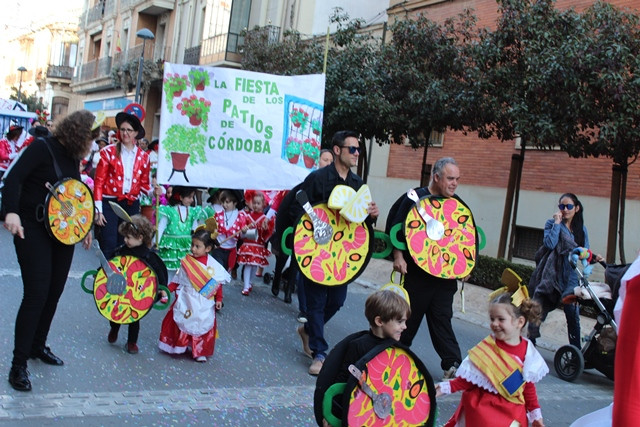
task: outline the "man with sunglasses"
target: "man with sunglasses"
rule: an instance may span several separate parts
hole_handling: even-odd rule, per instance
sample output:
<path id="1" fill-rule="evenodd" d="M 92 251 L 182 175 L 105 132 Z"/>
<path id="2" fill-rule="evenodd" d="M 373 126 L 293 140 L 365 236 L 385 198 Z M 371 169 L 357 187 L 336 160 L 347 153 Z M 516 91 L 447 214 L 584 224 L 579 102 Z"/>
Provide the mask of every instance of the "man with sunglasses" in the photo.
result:
<path id="1" fill-rule="evenodd" d="M 307 322 L 297 330 L 302 340 L 304 352 L 314 360 L 309 368 L 309 374 L 317 375 L 322 367 L 328 349 L 328 345 L 324 337 L 324 326 L 337 312 L 343 305 L 347 295 L 347 285 L 329 286 L 314 282 L 305 277 L 304 282 L 304 290 L 307 301 Z M 339 131 L 333 136 L 331 149 L 335 159 L 333 163 L 310 174 L 301 185 L 301 189 L 305 191 L 311 205 L 327 201 L 335 185 L 348 185 L 357 191 L 363 184 L 363 180 L 350 170 L 356 166 L 360 152 L 359 134 L 352 131 Z M 369 216 L 366 221 L 373 221 L 379 216 L 379 210 L 375 203 L 371 202 L 368 207 Z M 293 218 L 299 218 L 303 211 L 299 204 L 292 204 L 291 214 Z"/>
<path id="2" fill-rule="evenodd" d="M 441 359 L 441 366 L 444 372 L 443 380 L 454 379 L 457 368 L 461 362 L 461 351 L 451 324 L 453 313 L 453 297 L 457 290 L 457 280 L 436 277 L 428 273 L 415 263 L 408 250 L 402 251 L 394 248 L 393 255 L 394 259 L 393 268 L 404 275 L 405 288 L 410 296 L 411 316 L 406 322 L 407 328 L 402 334 L 401 342 L 410 347 L 424 316 L 426 318 L 431 340 L 435 350 Z M 432 167 L 431 178 L 428 187 L 415 189 L 420 198 L 430 195 L 447 198 L 456 198 L 460 203 L 465 204 L 455 193 L 460 177 L 460 170 L 455 160 L 450 157 L 445 157 L 436 161 Z M 408 214 L 415 204 L 405 193 L 394 205 L 389 212 L 388 225 L 404 224 Z M 399 240 L 403 241 L 405 236 L 398 236 Z"/>

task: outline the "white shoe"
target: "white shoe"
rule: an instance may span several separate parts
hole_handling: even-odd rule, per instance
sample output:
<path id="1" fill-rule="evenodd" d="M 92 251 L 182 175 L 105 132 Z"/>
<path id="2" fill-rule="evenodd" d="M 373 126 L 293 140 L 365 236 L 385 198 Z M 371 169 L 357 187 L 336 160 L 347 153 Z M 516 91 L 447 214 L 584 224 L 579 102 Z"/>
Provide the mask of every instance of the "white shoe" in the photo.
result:
<path id="1" fill-rule="evenodd" d="M 308 372 L 310 375 L 317 376 L 323 367 L 324 359 L 317 357 L 313 359 L 313 361 L 310 366 Z"/>
<path id="2" fill-rule="evenodd" d="M 204 356 L 200 356 L 194 359 L 198 362 L 202 362 L 203 363 L 207 361 L 207 358 Z"/>

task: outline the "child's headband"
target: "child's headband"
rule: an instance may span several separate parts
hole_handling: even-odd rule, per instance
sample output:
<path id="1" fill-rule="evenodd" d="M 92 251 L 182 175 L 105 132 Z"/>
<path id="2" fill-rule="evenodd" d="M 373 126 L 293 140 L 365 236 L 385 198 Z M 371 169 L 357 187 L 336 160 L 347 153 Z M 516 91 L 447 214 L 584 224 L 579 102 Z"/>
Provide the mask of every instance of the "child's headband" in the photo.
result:
<path id="1" fill-rule="evenodd" d="M 508 268 L 503 271 L 501 279 L 501 283 L 505 285 L 489 294 L 489 300 L 491 301 L 500 295 L 506 292 L 512 292 L 511 301 L 514 306 L 519 307 L 525 299 L 529 299 L 529 295 L 527 287 L 522 284 L 522 280 L 519 275 L 509 268 Z"/>
<path id="2" fill-rule="evenodd" d="M 217 239 L 218 235 L 217 229 L 218 229 L 217 223 L 214 217 L 211 217 L 205 220 L 205 224 L 203 224 L 197 227 L 195 231 L 204 230 L 210 233 L 210 235 L 211 239 L 215 241 Z"/>

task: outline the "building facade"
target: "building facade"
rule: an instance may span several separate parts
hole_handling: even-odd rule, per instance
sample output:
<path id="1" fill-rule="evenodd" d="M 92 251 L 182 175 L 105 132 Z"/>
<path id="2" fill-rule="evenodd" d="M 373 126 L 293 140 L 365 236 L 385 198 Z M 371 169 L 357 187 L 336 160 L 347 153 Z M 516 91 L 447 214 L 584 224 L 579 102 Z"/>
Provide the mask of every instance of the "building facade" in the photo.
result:
<path id="1" fill-rule="evenodd" d="M 513 257 L 530 260 L 541 242 L 544 223 L 557 209 L 558 196 L 566 192 L 576 193 L 584 205 L 585 223 L 588 229 L 592 250 L 605 256 L 607 244 L 613 162 L 607 158 L 571 158 L 564 152 L 526 149 L 521 181 L 515 228 L 514 243 Z M 521 153 L 517 141 L 501 142 L 497 139 L 482 140 L 476 135 L 447 131 L 436 146 L 428 148 L 426 162 L 428 167 L 439 158 L 446 156 L 454 157 L 460 165 L 461 177 L 458 193 L 472 208 L 476 221 L 482 228 L 486 237 L 486 245 L 481 253 L 492 256 L 497 255 L 512 155 Z M 388 208 L 402 192 L 419 184 L 423 168 L 422 149 L 415 150 L 409 146 L 397 145 L 374 146 L 369 183 L 383 213 L 378 223 L 384 224 Z M 416 0 L 400 1 L 392 0 L 388 11 L 390 19 L 402 19 L 420 13 L 437 22 L 456 15 L 470 7 L 478 18 L 478 27 L 494 27 L 499 9 L 495 0 Z M 627 188 L 625 230 L 625 251 L 627 262 L 635 258 L 640 247 L 640 166 L 636 162 L 629 167 Z M 557 8 L 585 9 L 595 1 L 557 0 Z M 638 11 L 638 3 L 630 0 L 611 0 L 612 5 Z M 618 250 L 616 260 L 621 256 Z"/>

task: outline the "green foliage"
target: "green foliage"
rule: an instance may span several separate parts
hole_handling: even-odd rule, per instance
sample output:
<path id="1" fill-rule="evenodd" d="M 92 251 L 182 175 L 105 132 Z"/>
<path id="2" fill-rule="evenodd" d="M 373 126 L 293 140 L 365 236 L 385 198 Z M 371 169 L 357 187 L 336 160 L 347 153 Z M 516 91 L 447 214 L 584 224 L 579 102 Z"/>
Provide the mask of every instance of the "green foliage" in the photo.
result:
<path id="1" fill-rule="evenodd" d="M 196 90 L 201 90 L 210 84 L 210 77 L 208 72 L 202 68 L 194 68 L 189 71 L 189 79 L 193 88 Z"/>
<path id="2" fill-rule="evenodd" d="M 139 65 L 139 59 L 135 59 L 123 64 L 113 66 L 111 73 L 111 79 L 115 87 L 122 88 L 125 93 L 130 92 L 136 88 Z M 163 71 L 163 67 L 161 62 L 156 62 L 149 60 L 144 60 L 143 65 L 141 81 L 141 91 L 145 91 L 155 82 L 162 79 Z"/>
<path id="3" fill-rule="evenodd" d="M 469 67 L 467 51 L 470 47 L 469 41 L 475 37 L 475 17 L 467 11 L 438 24 L 430 20 L 424 15 L 396 21 L 390 29 L 394 37 L 382 50 L 382 60 L 378 62 L 379 90 L 381 100 L 377 118 L 380 128 L 376 130 L 377 140 L 384 142 L 390 139 L 398 143 L 403 142 L 403 137 L 408 137 L 413 147 L 423 145 L 432 130 L 443 131 L 447 128 L 461 130 L 472 125 L 479 116 L 471 102 L 463 102 L 468 95 L 466 71 Z"/>
<path id="4" fill-rule="evenodd" d="M 202 163 L 206 163 L 206 155 L 205 151 L 206 141 L 206 136 L 201 134 L 198 127 L 188 127 L 183 125 L 173 124 L 168 130 L 166 134 L 166 138 L 161 142 L 164 150 L 166 151 L 166 157 L 167 161 L 171 160 L 170 152 L 175 152 L 186 153 L 190 154 L 189 161 L 191 165 Z"/>
<path id="5" fill-rule="evenodd" d="M 43 98 L 38 96 L 36 91 L 30 94 L 23 89 L 21 91 L 21 97 L 20 101 L 27 106 L 27 111 L 34 112 L 37 110 L 43 111 L 47 108 L 43 102 Z M 18 101 L 18 88 L 11 86 L 11 93 L 9 99 Z"/>
<path id="6" fill-rule="evenodd" d="M 173 98 L 182 94 L 182 93 L 190 84 L 188 79 L 186 75 L 182 75 L 182 76 L 177 73 L 173 74 L 167 74 L 163 81 L 163 89 L 165 93 L 165 101 L 167 105 L 167 110 L 170 114 L 173 110 Z"/>
<path id="7" fill-rule="evenodd" d="M 530 266 L 515 263 L 499 258 L 494 258 L 482 255 L 478 255 L 478 259 L 476 261 L 476 265 L 468 282 L 479 286 L 493 290 L 497 289 L 502 286 L 501 281 L 502 272 L 507 268 L 512 268 L 522 279 L 524 285 L 528 284 L 534 268 Z"/>

